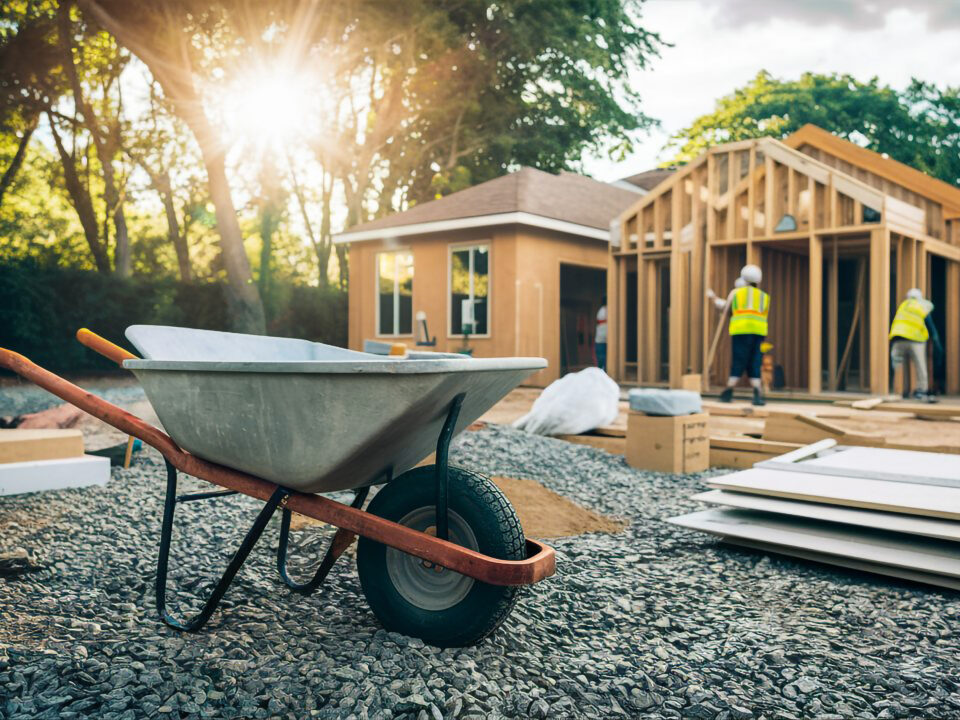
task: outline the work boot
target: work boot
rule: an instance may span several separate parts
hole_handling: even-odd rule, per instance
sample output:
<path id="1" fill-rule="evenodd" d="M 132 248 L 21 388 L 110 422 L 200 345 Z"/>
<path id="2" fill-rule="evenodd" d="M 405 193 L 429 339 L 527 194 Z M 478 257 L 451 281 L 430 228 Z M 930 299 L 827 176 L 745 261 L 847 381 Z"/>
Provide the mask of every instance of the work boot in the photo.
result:
<path id="1" fill-rule="evenodd" d="M 732 402 L 733 394 L 733 387 L 726 387 L 722 392 L 719 398 L 719 402 L 728 403 Z"/>
<path id="2" fill-rule="evenodd" d="M 932 404 L 938 402 L 938 399 L 931 393 L 918 390 L 913 393 L 913 398 L 920 402 L 924 402 Z"/>
<path id="3" fill-rule="evenodd" d="M 753 388 L 753 395 L 752 404 L 755 406 L 761 406 L 765 405 L 765 400 L 759 388 Z"/>

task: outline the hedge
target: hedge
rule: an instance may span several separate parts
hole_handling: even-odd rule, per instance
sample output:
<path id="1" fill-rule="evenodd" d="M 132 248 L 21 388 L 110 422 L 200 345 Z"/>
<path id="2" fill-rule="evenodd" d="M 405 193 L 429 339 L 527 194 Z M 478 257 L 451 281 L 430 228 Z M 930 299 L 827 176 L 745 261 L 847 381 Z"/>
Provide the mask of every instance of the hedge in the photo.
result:
<path id="1" fill-rule="evenodd" d="M 123 333 L 127 326 L 135 324 L 162 324 L 204 329 L 229 330 L 228 314 L 223 285 L 216 283 L 184 283 L 173 279 L 119 278 L 94 272 L 42 266 L 29 261 L 0 265 L 0 346 L 16 351 L 45 367 L 60 372 L 99 372 L 115 368 L 110 362 L 81 346 L 74 338 L 77 328 L 87 327 L 110 340 L 134 350 L 126 341 Z M 265 304 L 268 335 L 304 338 L 341 346 L 347 343 L 347 293 L 337 289 L 275 283 Z"/>

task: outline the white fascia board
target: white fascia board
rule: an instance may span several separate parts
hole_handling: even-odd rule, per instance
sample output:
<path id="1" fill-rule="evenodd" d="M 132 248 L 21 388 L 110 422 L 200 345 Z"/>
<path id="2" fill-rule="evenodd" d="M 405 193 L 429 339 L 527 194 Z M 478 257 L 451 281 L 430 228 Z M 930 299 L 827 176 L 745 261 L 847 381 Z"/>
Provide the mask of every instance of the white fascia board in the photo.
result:
<path id="1" fill-rule="evenodd" d="M 413 224 L 352 232 L 347 231 L 333 236 L 333 242 L 337 244 L 373 240 L 386 240 L 405 236 L 508 224 L 519 224 L 567 233 L 598 240 L 609 241 L 610 231 L 523 212 L 503 213 Z"/>

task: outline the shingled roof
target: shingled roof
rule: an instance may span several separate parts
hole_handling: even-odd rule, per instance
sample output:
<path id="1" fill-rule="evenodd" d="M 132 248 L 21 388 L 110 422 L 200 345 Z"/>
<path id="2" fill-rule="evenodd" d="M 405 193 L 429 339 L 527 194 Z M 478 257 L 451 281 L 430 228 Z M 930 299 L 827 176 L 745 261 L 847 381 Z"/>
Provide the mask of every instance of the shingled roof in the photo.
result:
<path id="1" fill-rule="evenodd" d="M 389 231 L 411 226 L 470 218 L 479 218 L 519 213 L 608 232 L 611 222 L 638 197 L 633 192 L 574 173 L 562 172 L 557 175 L 525 166 L 517 171 L 451 194 L 445 197 L 417 205 L 408 210 L 356 226 L 336 237 L 339 242 L 348 242 L 360 235 L 357 239 L 371 239 L 371 231 L 383 230 L 383 237 L 390 236 Z M 504 222 L 519 221 L 503 218 Z M 422 232 L 431 232 L 427 226 Z M 499 218 L 491 217 L 492 222 Z"/>
<path id="2" fill-rule="evenodd" d="M 619 182 L 626 183 L 636 186 L 646 191 L 650 191 L 675 172 L 676 168 L 657 168 L 649 170 L 630 176 L 620 179 Z"/>

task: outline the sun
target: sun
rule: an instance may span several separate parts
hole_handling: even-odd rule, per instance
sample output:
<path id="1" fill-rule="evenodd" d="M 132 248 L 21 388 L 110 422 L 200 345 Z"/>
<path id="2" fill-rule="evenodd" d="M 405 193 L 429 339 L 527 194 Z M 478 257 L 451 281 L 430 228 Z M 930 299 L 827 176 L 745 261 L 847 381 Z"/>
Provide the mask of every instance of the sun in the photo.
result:
<path id="1" fill-rule="evenodd" d="M 228 90 L 223 103 L 225 129 L 230 138 L 262 152 L 268 148 L 283 149 L 294 143 L 312 123 L 313 111 L 317 97 L 317 87 L 306 74 L 275 66 L 266 66 L 238 74 Z"/>

